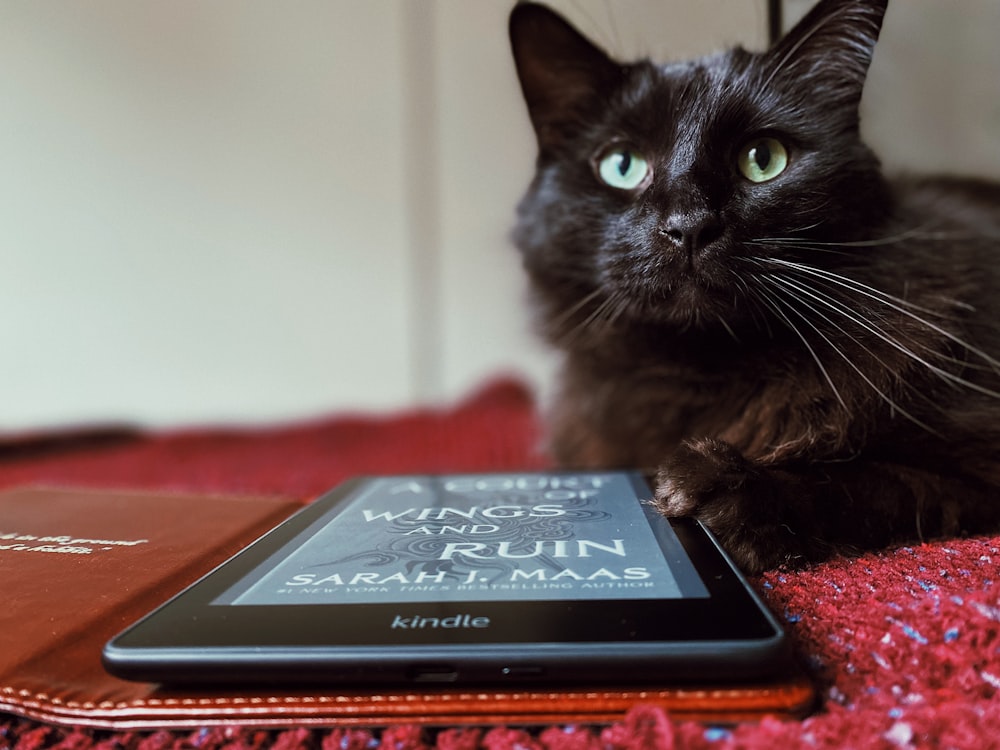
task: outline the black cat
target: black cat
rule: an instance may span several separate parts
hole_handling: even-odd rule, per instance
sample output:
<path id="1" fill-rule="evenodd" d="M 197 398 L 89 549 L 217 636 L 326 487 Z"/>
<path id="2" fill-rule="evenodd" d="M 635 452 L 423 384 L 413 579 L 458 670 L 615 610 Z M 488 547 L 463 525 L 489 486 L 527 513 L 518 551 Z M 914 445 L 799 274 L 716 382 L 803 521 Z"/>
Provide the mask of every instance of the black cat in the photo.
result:
<path id="1" fill-rule="evenodd" d="M 748 572 L 931 537 L 1000 529 L 1000 185 L 957 179 L 888 180 L 859 136 L 859 102 L 887 0 L 823 0 L 790 32 L 765 54 L 737 49 L 689 62 L 622 64 L 611 59 L 552 11 L 535 4 L 520 4 L 511 12 L 510 31 L 517 70 L 539 147 L 536 176 L 519 206 L 515 238 L 538 301 L 541 331 L 565 356 L 560 390 L 551 418 L 553 452 L 563 465 L 594 467 L 641 467 L 656 475 L 656 500 L 667 515 L 693 515 L 704 521 Z"/>

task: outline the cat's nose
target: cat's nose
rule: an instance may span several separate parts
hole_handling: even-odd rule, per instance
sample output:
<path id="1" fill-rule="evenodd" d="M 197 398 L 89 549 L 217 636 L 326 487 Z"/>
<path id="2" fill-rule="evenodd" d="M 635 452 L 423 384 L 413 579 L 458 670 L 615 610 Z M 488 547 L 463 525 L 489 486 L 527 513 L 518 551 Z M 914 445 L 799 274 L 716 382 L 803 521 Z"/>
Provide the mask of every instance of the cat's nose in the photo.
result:
<path id="1" fill-rule="evenodd" d="M 716 213 L 708 210 L 693 210 L 671 214 L 661 223 L 658 229 L 660 235 L 666 238 L 673 247 L 691 254 L 700 252 L 722 235 L 722 222 Z"/>

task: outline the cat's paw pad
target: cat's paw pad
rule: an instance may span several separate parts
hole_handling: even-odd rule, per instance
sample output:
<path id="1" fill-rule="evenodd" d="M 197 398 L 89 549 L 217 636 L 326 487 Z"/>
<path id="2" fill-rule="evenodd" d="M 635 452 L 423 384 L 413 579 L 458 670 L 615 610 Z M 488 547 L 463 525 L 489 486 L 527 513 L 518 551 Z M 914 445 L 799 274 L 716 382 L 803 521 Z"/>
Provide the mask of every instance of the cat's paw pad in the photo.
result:
<path id="1" fill-rule="evenodd" d="M 658 508 L 667 516 L 703 516 L 709 505 L 721 503 L 732 503 L 746 481 L 751 467 L 744 457 L 733 447 L 721 441 L 706 439 L 683 443 L 660 469 L 657 478 L 655 497 Z"/>
<path id="2" fill-rule="evenodd" d="M 685 516 L 691 514 L 695 506 L 678 482 L 674 481 L 669 472 L 661 468 L 658 474 L 654 496 L 656 505 L 660 512 L 667 516 Z"/>
<path id="3" fill-rule="evenodd" d="M 777 564 L 786 558 L 786 552 L 772 531 L 774 521 L 770 516 L 773 511 L 767 498 L 768 484 L 764 475 L 732 446 L 717 440 L 702 440 L 684 443 L 659 470 L 655 494 L 656 505 L 663 514 L 669 516 L 688 516 L 698 519 L 713 532 L 737 563 L 747 572 L 757 572 Z"/>
<path id="4" fill-rule="evenodd" d="M 698 519 L 716 535 L 722 545 L 745 572 L 754 573 L 782 564 L 797 564 L 821 555 L 814 541 L 816 532 L 805 533 L 809 520 L 792 512 L 788 497 L 802 494 L 787 478 L 749 460 L 729 444 L 714 439 L 685 442 L 659 470 L 655 494 L 656 506 L 666 516 L 688 516 Z"/>

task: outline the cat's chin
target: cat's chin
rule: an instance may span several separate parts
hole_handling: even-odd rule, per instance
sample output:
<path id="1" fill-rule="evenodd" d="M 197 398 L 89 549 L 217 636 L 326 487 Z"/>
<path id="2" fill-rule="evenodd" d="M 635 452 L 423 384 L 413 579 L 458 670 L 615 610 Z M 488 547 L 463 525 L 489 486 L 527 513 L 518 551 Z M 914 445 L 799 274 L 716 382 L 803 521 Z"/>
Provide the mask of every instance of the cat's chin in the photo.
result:
<path id="1" fill-rule="evenodd" d="M 618 296 L 629 299 L 621 317 L 638 324 L 665 327 L 680 330 L 702 330 L 726 325 L 726 320 L 740 317 L 739 311 L 734 308 L 734 299 L 731 291 L 724 291 L 689 279 L 663 288 L 646 288 L 617 291 Z"/>

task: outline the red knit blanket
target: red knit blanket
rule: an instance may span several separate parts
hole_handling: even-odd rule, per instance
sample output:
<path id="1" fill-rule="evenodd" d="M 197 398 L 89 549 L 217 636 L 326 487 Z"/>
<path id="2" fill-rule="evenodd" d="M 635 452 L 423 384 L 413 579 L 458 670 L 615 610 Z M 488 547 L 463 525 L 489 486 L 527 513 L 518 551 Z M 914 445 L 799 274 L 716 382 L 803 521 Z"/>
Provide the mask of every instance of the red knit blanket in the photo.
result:
<path id="1" fill-rule="evenodd" d="M 939 542 L 832 562 L 801 571 L 771 571 L 755 581 L 774 611 L 783 617 L 817 681 L 823 700 L 815 714 L 802 721 L 769 720 L 721 729 L 672 720 L 659 711 L 639 705 L 613 725 L 429 730 L 412 727 L 353 729 L 289 729 L 282 732 L 235 728 L 146 733 L 62 729 L 0 715 L 0 750 L 57 747 L 79 750 L 95 747 L 148 749 L 194 747 L 211 750 L 272 747 L 332 750 L 480 750 L 631 750 L 641 748 L 867 748 L 934 747 L 980 750 L 1000 746 L 1000 537 Z M 31 484 L 287 495 L 308 499 L 355 474 L 544 468 L 547 459 L 539 452 L 539 422 L 532 396 L 517 383 L 499 381 L 453 408 L 383 416 L 344 416 L 303 424 L 253 429 L 204 429 L 170 433 L 83 435 L 64 440 L 40 439 L 0 442 L 0 488 Z"/>

